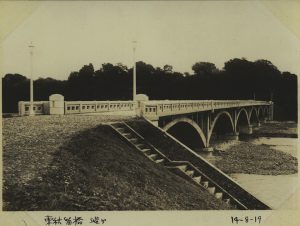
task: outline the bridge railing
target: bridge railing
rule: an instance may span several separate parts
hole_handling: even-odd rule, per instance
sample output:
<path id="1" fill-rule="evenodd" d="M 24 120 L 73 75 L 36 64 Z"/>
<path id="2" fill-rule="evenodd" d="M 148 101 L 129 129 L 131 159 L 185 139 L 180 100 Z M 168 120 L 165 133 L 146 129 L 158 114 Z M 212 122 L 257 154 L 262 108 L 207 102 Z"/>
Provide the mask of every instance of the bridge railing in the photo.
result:
<path id="1" fill-rule="evenodd" d="M 140 101 L 64 101 L 63 96 L 56 94 L 49 96 L 49 101 L 34 101 L 33 105 L 34 114 L 69 114 L 92 113 L 102 112 L 125 111 L 136 111 L 137 115 L 145 117 L 149 119 L 154 119 L 160 116 L 172 115 L 188 113 L 200 111 L 207 111 L 217 109 L 248 106 L 263 105 L 271 105 L 273 102 L 249 100 L 182 100 Z M 19 101 L 19 115 L 28 115 L 29 113 L 30 102 L 26 101 Z"/>
<path id="2" fill-rule="evenodd" d="M 264 105 L 270 105 L 273 103 L 266 101 L 244 100 L 205 100 L 197 101 L 189 100 L 171 101 L 167 100 L 165 101 L 147 101 L 141 103 L 141 113 L 144 117 L 148 117 L 153 118 L 151 117 L 159 116 L 179 114 L 194 112 L 201 111 L 205 111 L 217 109 L 237 107 L 251 106 Z"/>
<path id="3" fill-rule="evenodd" d="M 49 114 L 49 101 L 34 101 L 33 104 L 33 111 L 35 115 L 38 115 Z M 24 115 L 29 115 L 30 111 L 30 102 L 28 101 L 19 101 L 18 106 L 19 115 L 21 116 Z"/>
<path id="4" fill-rule="evenodd" d="M 132 101 L 65 101 L 65 114 L 87 113 L 107 112 L 114 111 L 130 111 L 135 110 L 136 103 Z"/>
<path id="5" fill-rule="evenodd" d="M 110 112 L 121 111 L 134 111 L 136 108 L 136 102 L 130 101 L 62 101 L 62 110 L 61 114 L 70 114 L 93 113 Z M 33 101 L 33 109 L 34 115 L 41 115 L 56 114 L 52 111 L 56 106 L 58 102 L 49 101 Z M 18 106 L 19 116 L 29 115 L 30 107 L 30 101 L 19 101 Z"/>

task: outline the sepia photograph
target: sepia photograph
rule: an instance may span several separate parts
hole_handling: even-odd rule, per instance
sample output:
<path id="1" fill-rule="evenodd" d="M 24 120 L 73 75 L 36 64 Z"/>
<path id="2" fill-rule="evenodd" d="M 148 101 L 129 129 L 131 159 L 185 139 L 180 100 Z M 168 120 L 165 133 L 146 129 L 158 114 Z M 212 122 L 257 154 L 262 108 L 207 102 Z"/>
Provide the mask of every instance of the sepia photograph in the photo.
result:
<path id="1" fill-rule="evenodd" d="M 300 1 L 285 1 L 0 1 L 0 57 L 2 118 L 1 129 L 2 143 L 1 170 L 2 192 L 0 226 L 15 225 L 25 226 L 38 225 L 198 225 L 271 225 L 270 216 L 283 213 L 275 222 L 279 225 L 296 225 L 299 220 L 295 214 L 300 208 L 298 165 L 298 76 L 300 72 Z"/>

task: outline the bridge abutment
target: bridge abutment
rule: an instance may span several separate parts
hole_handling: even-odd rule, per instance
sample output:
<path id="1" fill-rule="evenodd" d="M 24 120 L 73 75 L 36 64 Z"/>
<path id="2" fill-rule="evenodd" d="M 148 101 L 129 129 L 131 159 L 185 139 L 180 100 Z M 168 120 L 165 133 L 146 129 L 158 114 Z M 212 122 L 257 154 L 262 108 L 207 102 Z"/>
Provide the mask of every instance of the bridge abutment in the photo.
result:
<path id="1" fill-rule="evenodd" d="M 261 122 L 256 122 L 258 123 L 253 123 L 253 126 L 256 127 L 260 127 L 261 126 Z"/>
<path id="2" fill-rule="evenodd" d="M 210 152 L 214 151 L 214 148 L 212 147 L 206 147 L 199 150 L 202 152 Z"/>

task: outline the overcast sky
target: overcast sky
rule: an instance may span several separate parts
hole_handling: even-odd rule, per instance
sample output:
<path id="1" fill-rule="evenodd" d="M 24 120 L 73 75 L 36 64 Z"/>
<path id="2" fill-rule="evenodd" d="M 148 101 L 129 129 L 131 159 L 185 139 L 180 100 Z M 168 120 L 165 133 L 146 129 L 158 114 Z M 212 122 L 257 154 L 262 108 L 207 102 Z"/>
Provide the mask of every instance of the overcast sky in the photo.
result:
<path id="1" fill-rule="evenodd" d="M 249 60 L 268 59 L 282 71 L 289 71 L 300 75 L 300 40 L 276 18 L 265 5 L 259 2 L 218 1 L 210 2 L 98 2 L 64 2 L 54 1 L 40 3 L 31 14 L 10 33 L 1 44 L 3 52 L 2 73 L 19 73 L 29 77 L 29 50 L 28 45 L 32 40 L 35 44 L 34 77 L 51 77 L 59 79 L 67 79 L 71 71 L 77 71 L 85 64 L 92 63 L 96 70 L 100 68 L 102 63 L 116 63 L 120 62 L 130 67 L 132 66 L 132 40 L 137 40 L 137 60 L 141 60 L 151 64 L 156 67 L 162 67 L 166 64 L 172 65 L 175 71 L 184 72 L 191 72 L 191 67 L 195 62 L 204 61 L 215 63 L 218 68 L 222 68 L 228 59 L 245 57 Z"/>

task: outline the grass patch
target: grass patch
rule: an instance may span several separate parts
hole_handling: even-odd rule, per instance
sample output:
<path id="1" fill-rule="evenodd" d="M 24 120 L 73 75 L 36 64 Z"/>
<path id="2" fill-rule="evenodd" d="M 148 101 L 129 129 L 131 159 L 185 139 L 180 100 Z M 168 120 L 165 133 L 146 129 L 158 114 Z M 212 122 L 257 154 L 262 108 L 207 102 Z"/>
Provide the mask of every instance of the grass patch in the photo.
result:
<path id="1" fill-rule="evenodd" d="M 240 141 L 237 145 L 233 145 L 227 150 L 219 153 L 214 162 L 216 166 L 226 173 L 245 173 L 250 174 L 273 175 L 277 175 L 292 174 L 297 173 L 298 169 L 298 162 L 297 158 L 285 153 L 271 148 L 267 145 L 259 145 L 253 144 L 246 142 Z"/>
<path id="2" fill-rule="evenodd" d="M 4 171 L 4 183 L 3 192 L 4 210 L 135 210 L 176 210 L 207 209 L 229 209 L 229 207 L 195 185 L 171 173 L 165 168 L 150 161 L 138 152 L 116 137 L 108 126 L 98 124 L 116 119 L 97 116 L 65 116 L 61 117 L 45 116 L 38 117 L 25 117 L 5 119 L 3 129 L 4 143 L 3 147 Z"/>

